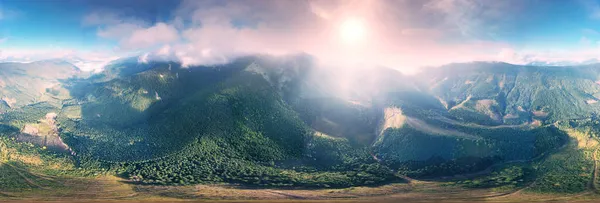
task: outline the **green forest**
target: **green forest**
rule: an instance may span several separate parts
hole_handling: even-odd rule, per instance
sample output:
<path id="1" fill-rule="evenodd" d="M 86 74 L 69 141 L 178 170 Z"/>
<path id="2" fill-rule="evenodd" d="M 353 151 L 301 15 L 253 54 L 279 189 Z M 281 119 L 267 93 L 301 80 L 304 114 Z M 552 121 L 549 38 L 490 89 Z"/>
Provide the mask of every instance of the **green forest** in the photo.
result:
<path id="1" fill-rule="evenodd" d="M 179 186 L 226 183 L 265 188 L 346 188 L 358 186 L 378 186 L 390 183 L 409 183 L 412 179 L 423 180 L 452 179 L 447 185 L 469 188 L 498 188 L 506 190 L 527 188 L 531 191 L 577 193 L 588 189 L 594 173 L 593 154 L 596 146 L 580 147 L 581 139 L 594 140 L 598 137 L 595 113 L 599 108 L 584 102 L 600 92 L 588 75 L 558 71 L 543 71 L 510 66 L 500 70 L 492 68 L 503 64 L 464 64 L 450 72 L 441 71 L 415 77 L 429 79 L 416 81 L 385 69 L 354 75 L 352 79 L 369 81 L 368 84 L 352 83 L 342 87 L 337 86 L 336 73 L 315 69 L 309 59 L 301 57 L 284 59 L 266 56 L 244 57 L 225 65 L 185 68 L 176 63 L 158 62 L 140 65 L 133 59 L 117 61 L 100 73 L 90 76 L 56 77 L 53 87 L 39 93 L 47 101 L 37 100 L 19 107 L 11 107 L 6 103 L 0 110 L 0 129 L 3 181 L 14 188 L 33 187 L 25 182 L 14 180 L 16 176 L 32 174 L 28 179 L 50 186 L 55 183 L 46 181 L 39 174 L 79 177 L 114 175 L 133 185 Z M 60 152 L 25 140 L 22 135 L 34 132 L 46 141 L 53 136 L 69 148 Z M 27 88 L 6 85 L 3 91 L 24 92 Z M 54 130 L 56 135 L 42 135 L 41 125 Z M 395 115 L 387 115 L 385 109 L 398 109 Z M 453 181 L 458 175 L 470 178 Z M 572 71 L 592 71 L 581 67 Z M 442 75 L 448 79 L 434 80 Z"/>

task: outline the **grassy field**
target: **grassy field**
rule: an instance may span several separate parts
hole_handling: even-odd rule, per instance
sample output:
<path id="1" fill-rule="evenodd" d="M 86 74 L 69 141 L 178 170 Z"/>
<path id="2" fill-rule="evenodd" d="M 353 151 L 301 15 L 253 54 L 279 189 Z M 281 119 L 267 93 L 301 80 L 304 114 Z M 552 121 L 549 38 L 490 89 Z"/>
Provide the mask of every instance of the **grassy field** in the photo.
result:
<path id="1" fill-rule="evenodd" d="M 5 201 L 23 201 L 28 202 L 51 201 L 82 202 L 97 201 L 132 202 L 170 202 L 174 201 L 227 202 L 293 202 L 297 201 L 310 202 L 435 202 L 443 201 L 458 202 L 488 201 L 495 202 L 512 202 L 527 201 L 531 202 L 562 201 L 572 200 L 577 202 L 600 198 L 594 193 L 585 193 L 574 195 L 556 195 L 535 193 L 513 192 L 498 192 L 491 189 L 471 189 L 455 186 L 446 186 L 433 182 L 420 182 L 409 184 L 393 184 L 376 187 L 355 187 L 343 189 L 311 190 L 285 190 L 245 188 L 233 185 L 168 186 L 137 186 L 126 184 L 115 178 L 103 176 L 95 178 L 73 180 L 58 182 L 64 188 L 39 188 L 31 190 L 25 190 L 18 192 L 2 192 L 0 200 Z"/>
<path id="2" fill-rule="evenodd" d="M 600 198 L 597 194 L 592 191 L 570 194 L 558 194 L 542 193 L 531 190 L 522 190 L 522 188 L 498 189 L 498 187 L 482 188 L 470 188 L 460 184 L 446 184 L 449 182 L 433 181 L 413 181 L 409 183 L 399 183 L 373 187 L 353 187 L 341 189 L 277 189 L 251 188 L 238 185 L 226 184 L 186 186 L 156 186 L 131 184 L 117 177 L 102 174 L 88 177 L 52 176 L 42 174 L 36 171 L 31 171 L 18 165 L 7 163 L 3 163 L 0 167 L 1 180 L 10 180 L 14 181 L 11 188 L 2 188 L 0 195 L 0 201 L 30 202 L 51 201 L 81 202 L 96 201 L 127 202 L 162 202 L 185 201 L 214 202 L 212 201 L 227 202 L 294 202 L 298 201 L 309 202 L 437 202 L 471 202 L 475 201 L 512 202 L 527 201 L 532 202 L 559 201 L 585 201 Z"/>

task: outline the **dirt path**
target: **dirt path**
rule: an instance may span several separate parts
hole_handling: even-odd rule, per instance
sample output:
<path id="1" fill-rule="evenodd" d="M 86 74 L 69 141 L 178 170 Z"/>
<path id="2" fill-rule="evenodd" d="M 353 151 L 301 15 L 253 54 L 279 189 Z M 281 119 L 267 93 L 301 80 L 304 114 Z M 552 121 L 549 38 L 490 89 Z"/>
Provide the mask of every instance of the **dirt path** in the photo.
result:
<path id="1" fill-rule="evenodd" d="M 299 195 L 292 194 L 281 192 L 283 191 L 268 191 L 266 192 L 271 193 L 277 195 L 281 195 L 286 197 L 290 199 L 308 199 L 307 197 Z"/>
<path id="2" fill-rule="evenodd" d="M 38 178 L 50 181 L 56 181 L 50 176 L 48 176 L 40 173 L 36 173 L 29 171 L 26 170 L 18 167 L 13 166 L 7 163 L 5 164 L 9 165 L 14 170 L 18 170 L 24 173 L 28 173 L 36 178 Z"/>
<path id="3" fill-rule="evenodd" d="M 31 186 L 46 190 L 49 188 L 47 188 L 42 186 L 36 183 L 28 178 L 20 171 L 14 166 L 8 163 L 4 163 L 8 166 L 14 171 L 22 178 Z"/>

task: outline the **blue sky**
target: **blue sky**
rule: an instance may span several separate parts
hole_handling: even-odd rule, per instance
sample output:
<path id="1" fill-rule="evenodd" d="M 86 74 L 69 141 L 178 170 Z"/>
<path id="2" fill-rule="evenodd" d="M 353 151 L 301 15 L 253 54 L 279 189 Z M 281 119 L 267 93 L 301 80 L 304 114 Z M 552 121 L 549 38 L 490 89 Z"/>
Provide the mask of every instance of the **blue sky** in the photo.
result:
<path id="1" fill-rule="evenodd" d="M 97 27 L 84 25 L 83 20 L 89 13 L 103 10 L 120 13 L 130 16 L 134 16 L 150 23 L 154 23 L 158 21 L 166 21 L 170 16 L 171 11 L 178 5 L 178 1 L 159 1 L 141 0 L 117 1 L 113 0 L 103 1 L 55 0 L 4 0 L 0 2 L 0 11 L 7 13 L 0 21 L 0 36 L 7 39 L 3 46 L 10 47 L 29 47 L 49 46 L 70 47 L 78 49 L 90 49 L 93 47 L 110 47 L 118 45 L 114 40 L 106 40 L 97 36 Z"/>
<path id="2" fill-rule="evenodd" d="M 187 0 L 178 1 L 144 0 L 0 0 L 0 60 L 33 60 L 74 56 L 97 61 L 104 61 L 128 55 L 140 55 L 140 61 L 155 60 L 179 60 L 186 64 L 199 64 L 222 63 L 236 56 L 255 53 L 284 54 L 303 52 L 315 55 L 325 63 L 340 65 L 362 64 L 391 66 L 400 69 L 413 70 L 422 66 L 440 65 L 445 63 L 484 60 L 504 61 L 514 63 L 581 61 L 600 58 L 600 1 L 588 0 L 481 0 L 425 0 L 421 1 L 403 0 L 326 0 L 304 1 L 252 0 L 247 1 Z M 350 42 L 341 40 L 346 33 L 339 32 L 361 32 L 360 36 Z M 353 25 L 352 29 L 341 29 L 349 23 Z"/>
<path id="3" fill-rule="evenodd" d="M 3 46 L 12 47 L 29 47 L 34 48 L 38 46 L 62 46 L 78 48 L 84 48 L 90 45 L 98 45 L 98 40 L 96 36 L 94 28 L 85 28 L 80 26 L 81 22 L 81 17 L 91 8 L 87 7 L 78 7 L 72 4 L 58 4 L 53 1 L 12 1 L 8 2 L 4 2 L 2 6 L 3 11 L 9 11 L 13 13 L 11 16 L 6 16 L 1 22 L 2 36 L 7 39 Z"/>

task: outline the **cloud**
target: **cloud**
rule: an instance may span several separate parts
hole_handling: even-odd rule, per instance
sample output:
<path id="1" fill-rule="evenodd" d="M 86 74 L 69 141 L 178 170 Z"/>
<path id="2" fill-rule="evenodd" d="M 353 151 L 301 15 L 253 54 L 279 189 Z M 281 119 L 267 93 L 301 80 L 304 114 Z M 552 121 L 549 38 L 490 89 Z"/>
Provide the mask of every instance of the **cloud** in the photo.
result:
<path id="1" fill-rule="evenodd" d="M 8 38 L 0 38 L 0 44 L 1 44 L 7 41 Z"/>
<path id="2" fill-rule="evenodd" d="M 151 47 L 157 45 L 167 44 L 178 40 L 179 38 L 178 32 L 173 26 L 162 23 L 158 23 L 153 26 L 148 28 L 136 29 L 128 36 L 121 41 L 121 45 L 125 48 L 134 49 L 146 48 Z"/>
<path id="3" fill-rule="evenodd" d="M 117 40 L 119 43 L 121 49 L 132 50 L 143 49 L 176 41 L 180 38 L 177 29 L 172 25 L 160 22 L 153 25 L 143 20 L 141 20 L 133 16 L 126 16 L 114 11 L 110 12 L 106 11 L 95 11 L 85 16 L 82 21 L 82 25 L 87 26 L 98 26 L 97 36 L 103 38 Z"/>
<path id="4" fill-rule="evenodd" d="M 176 60 L 188 65 L 224 63 L 237 56 L 256 53 L 279 55 L 298 53 L 307 53 L 315 56 L 324 66 L 343 67 L 369 65 L 380 65 L 395 68 L 407 73 L 415 72 L 425 66 L 436 66 L 454 62 L 465 62 L 479 60 L 504 60 L 516 63 L 527 63 L 532 60 L 560 60 L 577 55 L 566 53 L 564 58 L 553 52 L 536 53 L 530 50 L 522 50 L 496 37 L 512 30 L 515 20 L 522 19 L 528 5 L 517 0 L 497 1 L 453 0 L 425 0 L 421 1 L 399 0 L 330 0 L 296 1 L 262 0 L 234 1 L 183 1 L 172 13 L 170 19 L 152 23 L 140 20 L 132 15 L 124 15 L 117 13 L 95 12 L 82 19 L 85 26 L 98 26 L 97 36 L 115 40 L 123 50 L 141 50 L 146 53 L 140 57 L 140 62 L 151 60 Z M 364 22 L 365 37 L 358 43 L 348 43 L 341 40 L 341 25 L 352 19 Z M 582 38 L 582 43 L 592 42 L 587 39 Z M 587 52 L 582 54 L 586 57 L 592 55 Z"/>
<path id="5" fill-rule="evenodd" d="M 464 5 L 457 1 L 444 1 L 264 1 L 231 1 L 225 2 L 195 1 L 184 1 L 176 12 L 172 28 L 179 28 L 182 40 L 169 47 L 170 56 L 182 61 L 186 64 L 202 64 L 221 63 L 239 55 L 261 53 L 278 55 L 303 52 L 314 55 L 324 64 L 329 66 L 374 65 L 383 65 L 410 72 L 422 66 L 431 66 L 460 61 L 485 60 L 494 60 L 501 50 L 510 46 L 500 42 L 481 40 L 475 36 L 465 35 L 472 31 L 464 30 L 460 22 L 468 22 L 473 25 L 470 30 L 483 30 L 481 22 L 476 22 L 477 15 L 464 15 L 459 19 L 454 18 L 450 10 L 458 10 Z M 340 38 L 340 25 L 348 19 L 360 19 L 365 22 L 366 38 L 365 43 L 355 44 L 345 44 Z M 499 17 L 496 11 L 490 7 L 485 7 L 487 19 Z M 447 38 L 458 38 L 465 39 L 458 42 L 448 42 Z M 475 13 L 479 7 L 472 7 L 470 12 Z M 460 1 L 465 3 L 474 4 L 469 1 Z M 187 22 L 187 26 L 182 26 L 183 22 Z M 448 8 L 446 4 L 453 4 Z"/>

